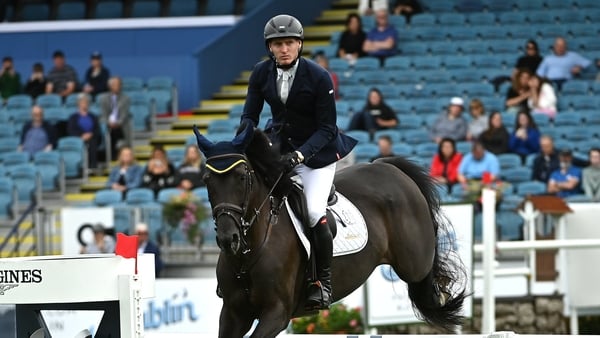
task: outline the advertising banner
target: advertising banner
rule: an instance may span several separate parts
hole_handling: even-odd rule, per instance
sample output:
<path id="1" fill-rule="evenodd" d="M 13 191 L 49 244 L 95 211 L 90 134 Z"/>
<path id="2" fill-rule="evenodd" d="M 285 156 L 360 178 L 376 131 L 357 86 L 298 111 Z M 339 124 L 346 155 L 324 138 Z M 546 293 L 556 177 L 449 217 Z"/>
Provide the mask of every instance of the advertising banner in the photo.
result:
<path id="1" fill-rule="evenodd" d="M 113 228 L 113 208 L 107 208 L 87 207 L 85 208 L 61 208 L 61 215 L 62 249 L 62 255 L 70 255 L 79 254 L 84 243 L 92 243 L 93 237 L 92 225 L 101 224 L 107 229 Z"/>

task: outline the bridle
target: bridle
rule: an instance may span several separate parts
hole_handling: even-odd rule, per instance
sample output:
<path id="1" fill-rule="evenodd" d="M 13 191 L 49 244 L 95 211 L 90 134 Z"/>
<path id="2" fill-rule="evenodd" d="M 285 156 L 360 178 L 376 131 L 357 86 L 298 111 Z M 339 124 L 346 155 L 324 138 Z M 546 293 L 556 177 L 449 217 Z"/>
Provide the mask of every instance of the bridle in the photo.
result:
<path id="1" fill-rule="evenodd" d="M 272 225 L 277 222 L 277 217 L 281 208 L 285 201 L 286 197 L 283 197 L 277 204 L 273 195 L 273 192 L 283 176 L 283 171 L 279 176 L 260 205 L 251 212 L 252 216 L 249 220 L 246 219 L 250 202 L 251 193 L 253 192 L 253 180 L 254 172 L 249 163 L 248 159 L 245 154 L 231 153 L 212 156 L 207 159 L 207 168 L 217 174 L 223 174 L 240 165 L 244 165 L 245 179 L 244 198 L 241 206 L 234 204 L 225 202 L 219 203 L 212 208 L 213 220 L 216 226 L 220 217 L 230 217 L 234 222 L 240 233 L 240 237 L 241 251 L 242 255 L 247 255 L 253 251 L 248 242 L 248 234 L 250 229 L 256 222 L 266 202 L 270 200 L 270 205 L 269 218 L 267 224 L 268 227 L 260 245 L 255 251 L 260 252 L 265 244 Z M 224 169 L 219 170 L 209 165 L 212 161 L 226 159 L 233 160 L 231 165 Z"/>

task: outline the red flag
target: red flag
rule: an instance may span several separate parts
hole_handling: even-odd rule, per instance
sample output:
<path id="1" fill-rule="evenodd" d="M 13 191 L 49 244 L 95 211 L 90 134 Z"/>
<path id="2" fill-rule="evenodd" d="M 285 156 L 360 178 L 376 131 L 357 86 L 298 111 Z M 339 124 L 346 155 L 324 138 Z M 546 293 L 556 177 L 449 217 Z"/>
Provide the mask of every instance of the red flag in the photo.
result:
<path id="1" fill-rule="evenodd" d="M 135 274 L 137 274 L 137 265 L 138 243 L 138 236 L 136 235 L 132 236 L 128 236 L 122 233 L 117 233 L 117 238 L 115 250 L 115 254 L 121 256 L 125 258 L 135 258 Z"/>

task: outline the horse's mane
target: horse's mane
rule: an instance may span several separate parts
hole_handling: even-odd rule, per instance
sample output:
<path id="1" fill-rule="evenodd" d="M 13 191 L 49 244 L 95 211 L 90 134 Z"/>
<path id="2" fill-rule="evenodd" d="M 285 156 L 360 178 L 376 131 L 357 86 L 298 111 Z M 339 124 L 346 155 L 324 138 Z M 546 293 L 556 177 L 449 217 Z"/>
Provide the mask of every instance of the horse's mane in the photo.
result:
<path id="1" fill-rule="evenodd" d="M 267 189 L 271 189 L 277 181 L 280 175 L 283 171 L 283 166 L 279 161 L 281 155 L 277 146 L 272 145 L 270 140 L 263 131 L 259 129 L 255 129 L 253 138 L 246 150 L 246 155 L 252 166 L 258 179 L 262 181 L 267 187 Z M 276 197 L 281 197 L 288 194 L 292 186 L 292 182 L 289 175 L 284 175 L 279 182 L 273 193 Z"/>

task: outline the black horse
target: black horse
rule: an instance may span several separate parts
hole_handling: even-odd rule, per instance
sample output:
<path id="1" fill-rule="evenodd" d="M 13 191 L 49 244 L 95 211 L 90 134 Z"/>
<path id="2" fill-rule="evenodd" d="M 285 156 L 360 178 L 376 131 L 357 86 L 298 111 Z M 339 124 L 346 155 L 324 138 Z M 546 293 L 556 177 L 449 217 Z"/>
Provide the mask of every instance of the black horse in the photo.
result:
<path id="1" fill-rule="evenodd" d="M 217 276 L 223 301 L 220 317 L 219 338 L 242 337 L 250 328 L 255 318 L 260 322 L 251 337 L 273 337 L 286 328 L 291 318 L 306 315 L 303 304 L 306 287 L 307 260 L 285 207 L 281 209 L 281 201 L 291 187 L 290 177 L 282 177 L 278 152 L 274 150 L 265 134 L 248 126 L 230 142 L 212 143 L 195 129 L 199 147 L 207 158 L 208 173 L 205 179 L 216 225 L 217 242 L 221 250 L 217 267 Z M 402 158 L 397 157 L 378 160 L 371 164 L 359 164 L 340 171 L 336 174 L 335 187 L 357 206 L 367 222 L 369 238 L 365 248 L 358 253 L 333 258 L 333 300 L 340 300 L 362 285 L 379 264 L 390 264 L 399 277 L 408 284 L 409 295 L 416 313 L 425 321 L 450 332 L 460 325 L 463 300 L 466 296 L 464 286 L 464 270 L 460 262 L 441 246 L 436 245 L 438 238 L 449 238 L 445 218 L 440 213 L 438 197 L 433 183 L 421 168 Z"/>

